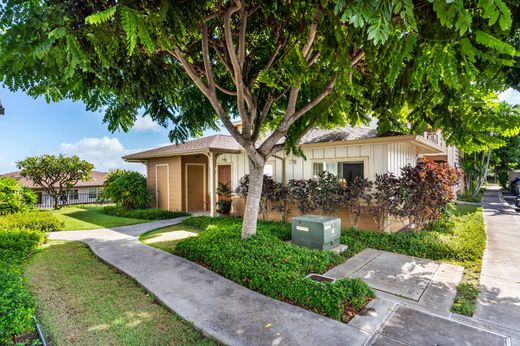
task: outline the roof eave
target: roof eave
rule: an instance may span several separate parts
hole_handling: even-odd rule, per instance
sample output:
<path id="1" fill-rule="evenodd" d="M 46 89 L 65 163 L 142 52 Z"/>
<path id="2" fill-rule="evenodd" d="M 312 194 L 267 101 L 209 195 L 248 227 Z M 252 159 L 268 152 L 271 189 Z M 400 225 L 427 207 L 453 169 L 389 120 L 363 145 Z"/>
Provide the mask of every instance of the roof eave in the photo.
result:
<path id="1" fill-rule="evenodd" d="M 160 158 L 174 156 L 181 156 L 203 154 L 207 154 L 211 152 L 215 153 L 219 153 L 236 154 L 240 153 L 242 151 L 239 149 L 234 149 L 212 148 L 204 148 L 206 149 L 194 150 L 190 150 L 174 152 L 169 152 L 144 155 L 134 156 L 138 154 L 132 154 L 122 157 L 124 161 L 129 162 L 142 162 L 140 161 L 156 158 Z"/>

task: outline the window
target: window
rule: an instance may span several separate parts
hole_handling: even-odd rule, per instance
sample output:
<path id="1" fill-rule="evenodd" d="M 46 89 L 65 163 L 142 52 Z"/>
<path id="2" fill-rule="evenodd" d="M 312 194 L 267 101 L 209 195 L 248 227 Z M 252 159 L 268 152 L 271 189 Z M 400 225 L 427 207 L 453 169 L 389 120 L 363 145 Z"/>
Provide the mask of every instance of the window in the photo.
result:
<path id="1" fill-rule="evenodd" d="M 69 193 L 69 200 L 78 200 L 79 198 L 79 194 L 77 189 L 73 189 L 75 190 L 70 190 Z"/>
<path id="2" fill-rule="evenodd" d="M 342 180 L 346 182 L 351 181 L 357 177 L 364 178 L 364 166 L 363 162 L 315 162 L 313 165 L 313 175 L 315 178 L 322 172 L 326 171 L 337 176 Z"/>
<path id="3" fill-rule="evenodd" d="M 93 199 L 97 198 L 97 189 L 95 188 L 89 188 L 88 191 L 88 197 L 89 199 Z"/>
<path id="4" fill-rule="evenodd" d="M 357 177 L 363 178 L 364 176 L 364 164 L 361 162 L 340 162 L 339 164 L 338 162 L 339 172 L 339 177 L 343 179 L 347 182 L 354 180 Z"/>
<path id="5" fill-rule="evenodd" d="M 313 164 L 313 176 L 316 177 L 323 172 L 326 171 L 332 174 L 337 175 L 338 175 L 338 163 L 336 162 L 317 162 Z"/>

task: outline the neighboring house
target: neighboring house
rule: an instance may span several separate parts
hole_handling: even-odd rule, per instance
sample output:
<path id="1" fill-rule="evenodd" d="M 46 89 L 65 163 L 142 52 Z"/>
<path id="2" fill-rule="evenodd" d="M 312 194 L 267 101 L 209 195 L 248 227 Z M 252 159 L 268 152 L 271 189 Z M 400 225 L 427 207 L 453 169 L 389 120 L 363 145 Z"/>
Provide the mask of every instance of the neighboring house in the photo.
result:
<path id="1" fill-rule="evenodd" d="M 90 179 L 87 181 L 81 181 L 69 190 L 67 195 L 63 195 L 60 199 L 60 204 L 65 204 L 69 205 L 72 204 L 95 203 L 97 200 L 107 176 L 106 172 L 92 171 Z M 43 188 L 33 183 L 32 181 L 21 176 L 19 171 L 11 172 L 12 173 L 1 174 L 0 177 L 10 177 L 19 181 L 19 183 L 33 190 L 36 194 L 38 198 L 37 203 L 37 207 L 42 208 L 49 208 L 54 206 L 54 199 L 45 192 Z"/>
<path id="2" fill-rule="evenodd" d="M 446 147 L 439 133 L 420 135 L 377 136 L 376 129 L 367 127 L 348 127 L 329 130 L 312 130 L 301 139 L 301 147 L 306 157 L 305 159 L 280 152 L 269 160 L 265 167 L 265 173 L 272 176 L 276 181 L 286 183 L 292 179 L 306 179 L 314 177 L 325 169 L 347 180 L 359 175 L 374 181 L 376 174 L 391 172 L 399 177 L 401 168 L 409 164 L 414 166 L 419 158 L 427 156 L 434 160 L 448 162 L 454 166 L 458 166 L 458 154 L 453 153 L 457 149 Z M 211 215 L 215 215 L 216 194 L 215 190 L 219 183 L 230 184 L 233 191 L 237 186 L 239 179 L 248 173 L 247 154 L 230 135 L 217 134 L 188 141 L 182 144 L 165 146 L 140 152 L 122 157 L 126 162 L 140 162 L 147 166 L 148 189 L 154 194 L 153 203 L 158 208 L 191 212 L 200 211 L 209 211 Z M 243 201 L 239 198 L 234 198 L 232 213 L 241 215 L 243 211 Z M 375 228 L 372 219 L 367 217 L 361 221 L 361 226 L 367 228 Z M 340 211 L 343 227 L 348 226 L 349 218 L 345 211 Z M 402 225 L 389 226 L 387 230 L 401 229 Z"/>

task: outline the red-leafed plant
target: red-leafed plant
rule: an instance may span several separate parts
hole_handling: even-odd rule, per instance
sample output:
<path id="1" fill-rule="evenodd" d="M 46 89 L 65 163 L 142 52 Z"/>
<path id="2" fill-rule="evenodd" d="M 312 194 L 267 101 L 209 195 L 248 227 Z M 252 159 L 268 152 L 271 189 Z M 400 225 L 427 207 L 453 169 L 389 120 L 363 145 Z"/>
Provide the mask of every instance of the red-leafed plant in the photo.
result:
<path id="1" fill-rule="evenodd" d="M 372 184 L 368 179 L 363 179 L 357 176 L 356 178 L 343 187 L 342 188 L 343 192 L 341 197 L 344 207 L 349 211 L 349 215 L 350 221 L 352 227 L 357 227 L 359 224 L 363 210 L 365 202 L 368 196 L 367 193 L 371 188 Z"/>
<path id="2" fill-rule="evenodd" d="M 408 218 L 412 227 L 422 228 L 440 219 L 443 211 L 446 206 L 455 199 L 453 188 L 459 181 L 460 177 L 460 172 L 446 163 L 438 163 L 425 159 L 414 167 L 408 166 L 402 168 L 399 187 L 399 198 L 402 204 L 399 216 Z"/>

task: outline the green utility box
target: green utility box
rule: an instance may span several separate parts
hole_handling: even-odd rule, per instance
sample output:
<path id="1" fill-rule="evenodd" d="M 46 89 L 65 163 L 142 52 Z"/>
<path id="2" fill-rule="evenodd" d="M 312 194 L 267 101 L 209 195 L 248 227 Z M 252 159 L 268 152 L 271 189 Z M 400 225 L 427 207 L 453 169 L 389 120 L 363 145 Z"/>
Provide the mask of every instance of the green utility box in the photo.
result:
<path id="1" fill-rule="evenodd" d="M 330 250 L 340 245 L 341 226 L 341 222 L 340 218 L 314 215 L 304 215 L 292 218 L 292 244 L 313 249 Z"/>

